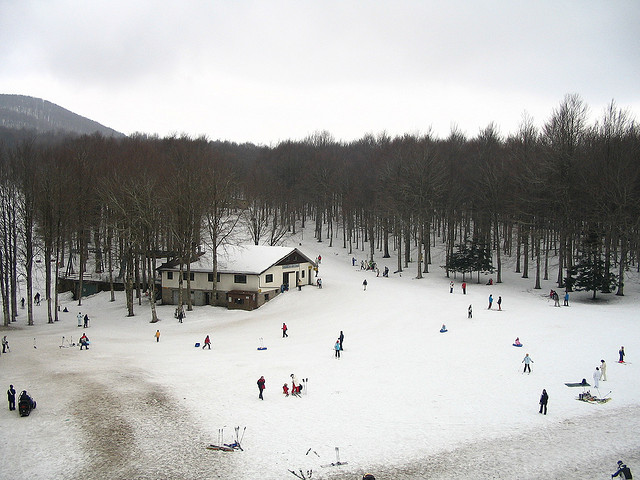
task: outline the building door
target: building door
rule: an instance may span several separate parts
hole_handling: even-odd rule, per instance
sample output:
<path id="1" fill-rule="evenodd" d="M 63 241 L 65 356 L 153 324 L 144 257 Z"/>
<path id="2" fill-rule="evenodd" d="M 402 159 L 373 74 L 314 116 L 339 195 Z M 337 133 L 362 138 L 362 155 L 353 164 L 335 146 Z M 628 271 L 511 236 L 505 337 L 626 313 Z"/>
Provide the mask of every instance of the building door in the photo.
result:
<path id="1" fill-rule="evenodd" d="M 283 285 L 289 286 L 289 274 L 292 272 L 283 272 Z"/>

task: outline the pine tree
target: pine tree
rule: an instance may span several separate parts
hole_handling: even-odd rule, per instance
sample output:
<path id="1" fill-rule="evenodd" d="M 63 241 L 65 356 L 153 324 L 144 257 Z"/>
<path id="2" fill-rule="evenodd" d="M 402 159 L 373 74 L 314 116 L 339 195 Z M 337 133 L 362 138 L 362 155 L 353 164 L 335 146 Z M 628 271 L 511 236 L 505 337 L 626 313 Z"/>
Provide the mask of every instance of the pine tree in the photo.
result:
<path id="1" fill-rule="evenodd" d="M 574 288 L 579 291 L 593 291 L 592 299 L 596 299 L 596 295 L 597 291 L 606 292 L 610 292 L 617 284 L 616 276 L 605 268 L 605 262 L 602 257 L 600 237 L 596 232 L 592 231 L 586 234 L 583 240 L 581 248 L 578 253 L 578 259 L 575 265 L 567 271 L 568 276 L 565 282 L 567 288 Z"/>

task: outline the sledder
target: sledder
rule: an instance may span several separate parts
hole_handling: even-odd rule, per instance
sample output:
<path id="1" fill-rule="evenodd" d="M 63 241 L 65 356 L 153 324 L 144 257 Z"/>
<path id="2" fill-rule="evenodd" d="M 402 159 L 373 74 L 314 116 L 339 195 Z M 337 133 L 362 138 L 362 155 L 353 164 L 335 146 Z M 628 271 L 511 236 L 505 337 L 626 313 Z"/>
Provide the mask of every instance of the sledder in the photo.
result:
<path id="1" fill-rule="evenodd" d="M 36 408 L 36 403 L 28 393 L 24 390 L 20 393 L 18 404 L 19 412 L 20 416 L 24 417 L 25 416 L 29 416 L 32 410 Z"/>

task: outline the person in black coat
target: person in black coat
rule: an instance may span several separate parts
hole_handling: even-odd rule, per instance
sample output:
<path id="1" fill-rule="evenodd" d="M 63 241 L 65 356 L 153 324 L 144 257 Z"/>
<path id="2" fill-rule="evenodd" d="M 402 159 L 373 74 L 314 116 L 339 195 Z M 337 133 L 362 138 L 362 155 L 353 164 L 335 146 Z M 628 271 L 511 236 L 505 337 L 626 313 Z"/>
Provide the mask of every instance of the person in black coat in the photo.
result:
<path id="1" fill-rule="evenodd" d="M 343 350 L 343 344 L 344 336 L 343 331 L 340 331 L 340 334 L 338 339 L 340 344 L 340 350 Z"/>
<path id="2" fill-rule="evenodd" d="M 16 392 L 13 385 L 10 385 L 10 387 L 7 392 L 8 397 L 9 409 L 10 411 L 15 410 L 15 398 Z"/>
<path id="3" fill-rule="evenodd" d="M 622 461 L 618 461 L 617 463 L 618 469 L 613 475 L 612 473 L 612 478 L 617 477 L 619 476 L 620 478 L 627 479 L 632 479 L 632 475 L 630 470 Z"/>
<path id="4" fill-rule="evenodd" d="M 539 404 L 540 404 L 540 408 L 539 413 L 546 415 L 547 413 L 548 393 L 547 395 L 546 389 L 543 389 L 540 399 Z"/>

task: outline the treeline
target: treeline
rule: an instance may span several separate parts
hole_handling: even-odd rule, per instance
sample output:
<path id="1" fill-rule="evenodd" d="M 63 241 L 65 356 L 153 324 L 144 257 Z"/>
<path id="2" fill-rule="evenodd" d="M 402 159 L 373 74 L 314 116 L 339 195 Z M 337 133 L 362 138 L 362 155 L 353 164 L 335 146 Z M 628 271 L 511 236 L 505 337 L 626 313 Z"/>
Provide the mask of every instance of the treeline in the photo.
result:
<path id="1" fill-rule="evenodd" d="M 25 285 L 29 325 L 32 321 L 33 269 L 36 255 L 44 262 L 49 322 L 57 320 L 57 278 L 62 274 L 77 274 L 81 286 L 84 273 L 101 273 L 124 282 L 129 316 L 134 314 L 135 297 L 140 299 L 144 291 L 153 292 L 157 258 L 169 256 L 180 261 L 185 292 L 190 291 L 189 259 L 202 247 L 215 251 L 234 240 L 236 231 L 249 232 L 254 243 L 276 244 L 310 223 L 316 240 L 351 249 L 366 247 L 369 258 L 397 256 L 397 270 L 407 269 L 413 260 L 417 278 L 433 269 L 430 249 L 438 242 L 445 244 L 447 271 L 492 270 L 501 283 L 503 256 L 515 257 L 515 269 L 524 277 L 535 276 L 534 288 L 540 288 L 540 280 L 552 278 L 561 287 L 581 287 L 606 292 L 617 286 L 616 294 L 624 294 L 624 271 L 637 262 L 639 249 L 640 175 L 640 131 L 632 116 L 612 103 L 595 123 L 589 125 L 587 107 L 577 95 L 567 95 L 539 131 L 527 117 L 517 132 L 503 138 L 493 123 L 470 139 L 454 128 L 445 140 L 429 135 L 368 135 L 350 143 L 338 142 L 323 131 L 300 141 L 285 141 L 271 147 L 211 141 L 180 136 L 162 138 L 137 135 L 122 139 L 86 136 L 41 144 L 34 138 L 0 149 L 0 281 L 5 326 L 16 317 L 20 283 Z M 462 257 L 473 251 L 482 251 L 483 267 L 460 266 Z M 557 259 L 557 270 L 550 271 L 550 258 Z M 152 321 L 157 320 L 152 292 Z M 184 301 L 191 310 L 189 294 Z"/>

